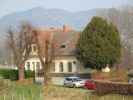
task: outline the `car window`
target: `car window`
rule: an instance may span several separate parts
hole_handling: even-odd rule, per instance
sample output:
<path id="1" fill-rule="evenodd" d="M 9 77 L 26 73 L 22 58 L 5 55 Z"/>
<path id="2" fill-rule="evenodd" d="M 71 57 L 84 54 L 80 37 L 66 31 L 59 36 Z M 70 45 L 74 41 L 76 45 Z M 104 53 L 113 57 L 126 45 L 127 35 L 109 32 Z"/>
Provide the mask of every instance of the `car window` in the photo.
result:
<path id="1" fill-rule="evenodd" d="M 65 79 L 68 81 L 72 81 L 72 79 L 68 78 Z"/>
<path id="2" fill-rule="evenodd" d="M 78 78 L 74 78 L 76 79 L 73 79 L 73 81 L 80 81 L 82 80 Z"/>
<path id="3" fill-rule="evenodd" d="M 65 78 L 65 80 L 70 81 L 81 81 L 81 79 L 79 78 Z"/>
<path id="4" fill-rule="evenodd" d="M 81 81 L 81 79 L 74 79 L 77 81 Z"/>

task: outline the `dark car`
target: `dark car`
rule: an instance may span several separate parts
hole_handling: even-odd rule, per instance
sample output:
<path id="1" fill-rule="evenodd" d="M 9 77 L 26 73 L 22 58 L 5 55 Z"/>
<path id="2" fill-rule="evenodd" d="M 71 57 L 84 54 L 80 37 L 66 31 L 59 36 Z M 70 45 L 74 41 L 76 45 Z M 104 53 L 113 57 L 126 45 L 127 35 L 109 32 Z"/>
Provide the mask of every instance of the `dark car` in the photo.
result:
<path id="1" fill-rule="evenodd" d="M 84 86 L 87 90 L 88 89 L 95 90 L 96 89 L 96 85 L 94 81 L 92 80 L 86 80 Z"/>

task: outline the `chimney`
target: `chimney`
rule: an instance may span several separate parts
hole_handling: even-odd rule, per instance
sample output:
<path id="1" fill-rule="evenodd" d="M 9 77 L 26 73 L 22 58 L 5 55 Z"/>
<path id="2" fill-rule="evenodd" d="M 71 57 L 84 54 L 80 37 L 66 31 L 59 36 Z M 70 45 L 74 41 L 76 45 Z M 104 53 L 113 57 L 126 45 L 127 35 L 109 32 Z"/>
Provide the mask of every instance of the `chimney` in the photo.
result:
<path id="1" fill-rule="evenodd" d="M 68 32 L 72 30 L 73 29 L 69 26 L 65 25 L 63 25 L 63 32 Z"/>

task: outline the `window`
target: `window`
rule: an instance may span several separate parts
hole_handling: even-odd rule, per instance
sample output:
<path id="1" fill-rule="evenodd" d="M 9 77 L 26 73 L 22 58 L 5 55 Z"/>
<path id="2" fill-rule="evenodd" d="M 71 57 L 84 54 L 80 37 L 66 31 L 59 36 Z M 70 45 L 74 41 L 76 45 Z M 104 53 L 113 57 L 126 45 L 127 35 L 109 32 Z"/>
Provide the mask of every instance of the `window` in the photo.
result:
<path id="1" fill-rule="evenodd" d="M 36 46 L 34 44 L 33 48 L 33 52 L 36 52 L 37 50 Z"/>
<path id="2" fill-rule="evenodd" d="M 68 62 L 68 72 L 72 72 L 72 62 Z"/>
<path id="3" fill-rule="evenodd" d="M 36 64 L 37 70 L 38 70 L 42 69 L 40 67 L 40 62 L 37 62 Z"/>
<path id="4" fill-rule="evenodd" d="M 35 70 L 35 62 L 32 62 L 33 69 Z"/>
<path id="5" fill-rule="evenodd" d="M 27 62 L 27 70 L 30 70 L 30 62 Z"/>
<path id="6" fill-rule="evenodd" d="M 73 61 L 73 64 L 76 64 L 76 61 Z"/>
<path id="7" fill-rule="evenodd" d="M 63 62 L 61 62 L 59 66 L 60 68 L 59 67 L 60 72 L 63 72 Z"/>
<path id="8" fill-rule="evenodd" d="M 65 46 L 64 44 L 59 47 L 61 48 L 66 48 L 66 44 Z"/>
<path id="9" fill-rule="evenodd" d="M 67 78 L 64 80 L 71 81 L 73 80 L 71 78 Z"/>

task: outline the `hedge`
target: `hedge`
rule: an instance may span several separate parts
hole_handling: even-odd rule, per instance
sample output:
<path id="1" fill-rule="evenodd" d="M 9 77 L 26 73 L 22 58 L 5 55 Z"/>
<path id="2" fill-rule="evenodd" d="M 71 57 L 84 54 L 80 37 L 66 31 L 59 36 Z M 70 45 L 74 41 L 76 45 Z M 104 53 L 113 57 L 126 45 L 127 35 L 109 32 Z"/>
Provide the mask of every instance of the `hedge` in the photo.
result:
<path id="1" fill-rule="evenodd" d="M 0 69 L 0 77 L 4 78 L 4 79 L 17 80 L 18 80 L 18 70 L 10 69 Z M 25 71 L 25 78 L 29 78 L 34 77 L 34 72 L 29 70 L 27 71 Z"/>
<path id="2" fill-rule="evenodd" d="M 105 94 L 109 93 L 113 94 L 111 93 L 125 94 L 129 94 L 133 95 L 133 85 L 131 84 L 119 82 L 120 83 L 116 82 L 111 82 L 107 81 L 109 82 L 105 81 L 107 82 L 103 81 L 95 81 L 96 85 L 96 92 L 99 94 Z"/>

